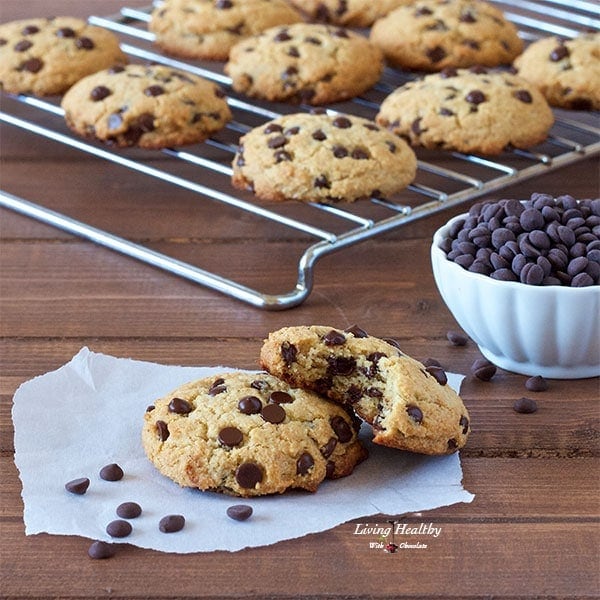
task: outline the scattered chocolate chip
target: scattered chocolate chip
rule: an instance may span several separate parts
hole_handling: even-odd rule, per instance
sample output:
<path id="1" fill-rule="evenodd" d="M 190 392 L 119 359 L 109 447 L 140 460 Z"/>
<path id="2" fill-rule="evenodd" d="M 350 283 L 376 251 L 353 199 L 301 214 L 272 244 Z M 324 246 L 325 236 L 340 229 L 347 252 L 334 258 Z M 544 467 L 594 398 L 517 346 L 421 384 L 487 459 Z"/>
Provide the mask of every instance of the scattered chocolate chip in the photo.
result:
<path id="1" fill-rule="evenodd" d="M 116 74 L 124 71 L 125 70 L 124 66 L 117 64 L 118 65 L 114 65 L 108 69 L 108 73 L 111 74 Z"/>
<path id="2" fill-rule="evenodd" d="M 513 93 L 514 97 L 524 103 L 532 103 L 533 100 L 531 95 L 529 91 L 525 90 L 518 90 Z"/>
<path id="3" fill-rule="evenodd" d="M 171 515 L 167 515 L 160 519 L 159 524 L 159 530 L 164 533 L 174 533 L 179 531 L 183 529 L 185 525 L 185 517 L 182 515 L 173 514 Z"/>
<path id="4" fill-rule="evenodd" d="M 333 452 L 334 451 L 338 441 L 336 437 L 331 437 L 325 445 L 320 450 L 321 453 L 324 458 L 328 458 Z"/>
<path id="5" fill-rule="evenodd" d="M 261 413 L 260 412 L 262 408 L 262 404 L 259 398 L 255 396 L 245 396 L 239 400 L 238 405 L 238 410 L 242 413 L 248 415 Z"/>
<path id="6" fill-rule="evenodd" d="M 476 359 L 472 365 L 471 369 L 471 373 L 478 379 L 482 381 L 490 381 L 496 373 L 497 369 L 496 366 L 486 359 Z"/>
<path id="7" fill-rule="evenodd" d="M 279 135 L 269 139 L 267 143 L 268 147 L 272 149 L 280 148 L 288 143 L 288 139 L 283 135 Z"/>
<path id="8" fill-rule="evenodd" d="M 486 97 L 484 93 L 479 90 L 472 90 L 465 96 L 465 100 L 471 104 L 478 105 L 486 101 Z"/>
<path id="9" fill-rule="evenodd" d="M 283 391 L 273 391 L 269 397 L 269 403 L 282 404 L 292 403 L 294 401 L 294 397 L 288 393 Z"/>
<path id="10" fill-rule="evenodd" d="M 71 38 L 75 37 L 76 33 L 75 32 L 72 28 L 68 27 L 64 27 L 59 29 L 56 31 L 56 36 L 62 38 Z"/>
<path id="11" fill-rule="evenodd" d="M 335 330 L 330 330 L 323 338 L 323 342 L 328 346 L 332 346 L 341 345 L 346 342 L 346 338 L 343 334 Z"/>
<path id="12" fill-rule="evenodd" d="M 167 423 L 161 420 L 157 420 L 155 424 L 157 433 L 160 440 L 164 442 L 169 438 L 170 434 Z"/>
<path id="13" fill-rule="evenodd" d="M 266 135 L 277 132 L 282 132 L 284 128 L 280 125 L 276 123 L 269 123 L 262 132 Z"/>
<path id="14" fill-rule="evenodd" d="M 453 451 L 458 447 L 458 445 L 457 441 L 453 438 L 451 439 L 449 439 L 447 444 L 448 450 Z"/>
<path id="15" fill-rule="evenodd" d="M 319 129 L 314 132 L 313 131 L 312 138 L 318 141 L 323 141 L 327 139 L 326 135 L 323 131 Z"/>
<path id="16" fill-rule="evenodd" d="M 251 462 L 247 462 L 239 465 L 235 472 L 235 476 L 236 480 L 241 487 L 247 489 L 255 488 L 256 485 L 262 481 L 263 477 L 262 469 L 255 463 Z M 276 406 L 275 404 L 270 406 Z"/>
<path id="17" fill-rule="evenodd" d="M 335 463 L 332 461 L 328 461 L 326 464 L 326 477 L 327 479 L 331 479 L 334 477 L 335 473 Z"/>
<path id="18" fill-rule="evenodd" d="M 356 325 L 352 325 L 352 326 L 344 330 L 346 333 L 350 333 L 354 335 L 354 337 L 359 338 L 365 338 L 369 337 L 367 332 L 362 329 L 358 326 Z"/>
<path id="19" fill-rule="evenodd" d="M 66 483 L 65 488 L 68 492 L 79 495 L 85 494 L 90 484 L 89 478 L 77 478 Z"/>
<path id="20" fill-rule="evenodd" d="M 87 37 L 81 37 L 76 40 L 75 44 L 77 48 L 81 49 L 90 50 L 94 48 L 95 46 L 94 41 Z"/>
<path id="21" fill-rule="evenodd" d="M 215 8 L 223 10 L 232 8 L 234 3 L 230 0 L 217 0 L 215 3 Z"/>
<path id="22" fill-rule="evenodd" d="M 116 515 L 124 519 L 133 519 L 138 517 L 142 514 L 142 509 L 140 505 L 134 502 L 124 502 L 119 505 L 116 509 Z"/>
<path id="23" fill-rule="evenodd" d="M 252 507 L 248 505 L 238 504 L 240 505 L 233 505 L 228 507 L 226 511 L 227 516 L 234 520 L 239 521 L 244 521 L 248 519 L 252 515 L 253 511 Z"/>
<path id="24" fill-rule="evenodd" d="M 115 554 L 115 545 L 102 541 L 94 541 L 90 546 L 88 550 L 88 556 L 93 559 L 107 559 L 113 557 Z"/>
<path id="25" fill-rule="evenodd" d="M 19 52 L 23 52 L 29 49 L 33 46 L 33 43 L 28 40 L 21 40 L 13 47 L 14 51 Z"/>
<path id="26" fill-rule="evenodd" d="M 144 93 L 146 96 L 155 97 L 161 95 L 165 93 L 165 89 L 162 86 L 158 85 L 152 85 L 146 88 L 145 87 Z"/>
<path id="27" fill-rule="evenodd" d="M 116 463 L 112 463 L 105 466 L 99 471 L 100 478 L 106 481 L 118 481 L 122 479 L 124 475 L 122 468 Z"/>
<path id="28" fill-rule="evenodd" d="M 337 158 L 343 158 L 347 157 L 349 153 L 347 149 L 343 146 L 338 144 L 335 144 L 332 149 L 333 155 Z"/>
<path id="29" fill-rule="evenodd" d="M 33 73 L 38 73 L 42 69 L 44 65 L 43 61 L 37 58 L 31 58 L 21 63 L 18 68 L 19 71 L 27 71 Z"/>
<path id="30" fill-rule="evenodd" d="M 240 430 L 235 427 L 225 427 L 220 430 L 218 434 L 218 439 L 221 444 L 228 447 L 233 447 L 237 446 L 242 443 L 243 439 L 243 434 Z"/>
<path id="31" fill-rule="evenodd" d="M 37 33 L 40 31 L 38 27 L 34 25 L 28 25 L 21 30 L 22 35 L 32 35 Z"/>
<path id="32" fill-rule="evenodd" d="M 557 62 L 569 56 L 569 50 L 563 43 L 552 50 L 548 58 L 553 62 Z"/>
<path id="33" fill-rule="evenodd" d="M 274 424 L 278 424 L 283 422 L 286 417 L 286 412 L 280 405 L 275 403 L 270 403 L 272 404 L 268 404 L 262 408 L 261 413 L 262 418 L 267 422 Z"/>
<path id="34" fill-rule="evenodd" d="M 544 377 L 540 376 L 534 376 L 527 379 L 525 383 L 525 386 L 527 390 L 535 392 L 540 392 L 548 390 L 548 382 Z"/>
<path id="35" fill-rule="evenodd" d="M 332 122 L 332 125 L 338 128 L 344 129 L 349 128 L 353 125 L 352 124 L 351 120 L 346 117 L 341 116 L 337 116 Z"/>
<path id="36" fill-rule="evenodd" d="M 322 188 L 328 189 L 332 186 L 331 185 L 326 175 L 323 174 L 314 179 L 314 187 L 317 188 L 324 189 Z"/>
<path id="37" fill-rule="evenodd" d="M 327 358 L 328 368 L 328 374 L 335 375 L 347 376 L 352 374 L 356 369 L 356 361 L 353 357 L 337 356 L 331 356 Z"/>
<path id="38" fill-rule="evenodd" d="M 513 408 L 518 413 L 528 414 L 533 413 L 537 411 L 537 403 L 532 399 L 525 397 L 523 397 L 514 401 Z"/>
<path id="39" fill-rule="evenodd" d="M 292 38 L 287 31 L 288 30 L 282 30 L 272 39 L 277 42 L 282 42 L 291 40 Z"/>
<path id="40" fill-rule="evenodd" d="M 297 354 L 297 350 L 296 346 L 286 341 L 281 344 L 281 354 L 286 366 L 290 366 L 292 364 L 296 361 Z"/>
<path id="41" fill-rule="evenodd" d="M 101 85 L 94 87 L 90 93 L 90 97 L 92 101 L 97 102 L 95 101 L 100 101 L 112 94 L 112 91 L 106 86 Z"/>
<path id="42" fill-rule="evenodd" d="M 314 460 L 311 454 L 307 452 L 303 452 L 296 462 L 296 473 L 299 475 L 306 475 L 314 465 Z"/>
<path id="43" fill-rule="evenodd" d="M 184 415 L 190 413 L 193 409 L 192 405 L 187 400 L 175 397 L 177 398 L 172 398 L 168 406 L 168 411 L 172 413 Z"/>
<path id="44" fill-rule="evenodd" d="M 439 62 L 444 59 L 447 55 L 446 51 L 442 47 L 438 45 L 426 51 L 426 54 L 430 61 L 435 64 L 435 63 Z"/>
<path id="45" fill-rule="evenodd" d="M 227 388 L 225 384 L 225 380 L 222 378 L 218 378 L 220 379 L 215 380 L 208 391 L 209 396 L 214 396 L 219 394 L 225 392 Z"/>
<path id="46" fill-rule="evenodd" d="M 447 384 L 447 376 L 445 372 L 442 368 L 435 366 L 426 366 L 426 372 L 433 376 L 440 385 L 443 386 Z"/>
<path id="47" fill-rule="evenodd" d="M 121 538 L 126 537 L 130 535 L 133 529 L 131 524 L 127 521 L 118 519 L 120 520 L 115 520 L 109 523 L 106 528 L 106 532 L 113 538 Z"/>
<path id="48" fill-rule="evenodd" d="M 454 346 L 465 346 L 468 342 L 469 339 L 467 335 L 461 332 L 455 331 L 448 331 L 446 336 L 449 342 Z"/>
<path id="49" fill-rule="evenodd" d="M 408 405 L 406 408 L 406 412 L 413 421 L 418 424 L 421 424 L 423 420 L 423 414 L 420 408 L 414 405 Z"/>
<path id="50" fill-rule="evenodd" d="M 343 417 L 339 416 L 336 416 L 330 419 L 330 424 L 339 441 L 342 443 L 347 443 L 352 439 L 353 435 L 352 429 Z"/>

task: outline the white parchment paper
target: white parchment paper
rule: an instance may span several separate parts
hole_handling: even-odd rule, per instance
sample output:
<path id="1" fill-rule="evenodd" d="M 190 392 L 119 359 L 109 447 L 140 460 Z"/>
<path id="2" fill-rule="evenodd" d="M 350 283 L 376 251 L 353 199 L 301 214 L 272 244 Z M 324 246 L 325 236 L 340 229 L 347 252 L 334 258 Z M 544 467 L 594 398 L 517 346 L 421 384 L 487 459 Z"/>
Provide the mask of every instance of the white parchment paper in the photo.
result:
<path id="1" fill-rule="evenodd" d="M 96 540 L 119 541 L 167 552 L 185 553 L 221 550 L 236 551 L 246 547 L 262 546 L 327 530 L 349 520 L 379 514 L 394 516 L 472 500 L 474 496 L 463 489 L 460 456 L 427 457 L 370 444 L 368 428 L 361 432 L 371 456 L 348 477 L 323 483 L 316 493 L 292 492 L 277 496 L 246 499 L 182 488 L 158 473 L 144 455 L 140 439 L 143 415 L 148 405 L 185 382 L 233 369 L 225 367 L 192 367 L 168 366 L 99 354 L 83 348 L 71 361 L 57 370 L 38 377 L 21 385 L 14 397 L 15 461 L 21 477 L 26 535 L 41 533 L 80 535 Z M 133 532 L 126 538 L 115 540 L 105 532 L 106 525 L 117 518 L 115 508 L 126 500 L 136 502 L 143 507 L 143 515 L 131 521 Z M 181 532 L 165 534 L 158 530 L 158 521 L 167 514 L 183 514 L 187 523 Z M 226 515 L 227 506 L 242 503 L 253 507 L 253 516 L 245 522 L 234 521 Z M 103 481 L 99 475 L 100 468 L 111 463 L 119 464 L 126 475 L 118 482 Z M 65 491 L 64 483 L 80 477 L 88 477 L 91 482 L 86 494 L 80 496 Z M 462 376 L 448 374 L 450 384 L 458 390 Z"/>

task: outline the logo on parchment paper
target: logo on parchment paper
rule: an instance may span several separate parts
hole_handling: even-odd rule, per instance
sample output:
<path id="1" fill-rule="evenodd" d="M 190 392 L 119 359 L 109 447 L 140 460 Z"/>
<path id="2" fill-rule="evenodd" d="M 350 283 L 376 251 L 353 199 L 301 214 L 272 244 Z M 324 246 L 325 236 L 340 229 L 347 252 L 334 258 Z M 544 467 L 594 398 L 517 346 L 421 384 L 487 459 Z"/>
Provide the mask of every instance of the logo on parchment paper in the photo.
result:
<path id="1" fill-rule="evenodd" d="M 428 538 L 438 538 L 443 528 L 435 526 L 431 523 L 403 523 L 396 520 L 389 520 L 384 524 L 357 523 L 353 532 L 354 535 L 364 536 L 370 539 L 368 543 L 369 549 L 379 550 L 392 554 L 402 550 L 416 549 L 421 550 L 428 548 Z"/>

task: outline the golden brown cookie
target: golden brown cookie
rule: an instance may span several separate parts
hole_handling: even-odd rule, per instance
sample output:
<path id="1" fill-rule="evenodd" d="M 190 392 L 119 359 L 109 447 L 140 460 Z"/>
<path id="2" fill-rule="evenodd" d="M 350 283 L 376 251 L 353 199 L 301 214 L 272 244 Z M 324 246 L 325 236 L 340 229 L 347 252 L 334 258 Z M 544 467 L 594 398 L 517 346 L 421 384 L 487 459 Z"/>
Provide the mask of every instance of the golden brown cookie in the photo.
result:
<path id="1" fill-rule="evenodd" d="M 68 126 L 81 136 L 93 138 L 122 147 L 133 146 L 149 149 L 156 149 L 200 142 L 222 128 L 232 117 L 223 93 L 217 85 L 194 75 L 165 66 L 128 65 L 109 69 L 84 78 L 71 88 L 64 97 L 62 104 Z"/>
<path id="2" fill-rule="evenodd" d="M 532 43 L 514 63 L 519 75 L 538 87 L 551 105 L 563 108 L 581 110 L 600 110 L 600 33 L 588 33 L 569 40 L 561 39 L 556 37 L 544 38 Z"/>
<path id="3" fill-rule="evenodd" d="M 146 412 L 142 435 L 143 446 L 148 457 L 160 472 L 180 485 L 245 497 L 281 493 L 289 489 L 303 489 L 314 492 L 325 478 L 333 479 L 349 475 L 357 464 L 366 457 L 366 452 L 357 438 L 358 420 L 348 411 L 321 398 L 314 393 L 292 388 L 282 381 L 266 373 L 235 372 L 190 382 L 157 401 Z"/>
<path id="4" fill-rule="evenodd" d="M 484 67 L 468 69 L 449 69 L 406 84 L 390 94 L 382 103 L 376 119 L 379 124 L 407 140 L 413 145 L 434 149 L 444 149 L 493 155 L 501 153 L 506 147 L 528 148 L 544 140 L 553 124 L 554 116 L 544 97 L 536 87 L 518 76 L 504 72 L 488 72 Z"/>
<path id="5" fill-rule="evenodd" d="M 387 59 L 393 64 L 402 68 L 427 71 L 440 71 L 447 67 L 467 67 L 475 65 L 494 66 L 511 63 L 524 47 L 515 26 L 504 18 L 502 11 L 487 2 L 472 0 L 418 0 L 410 5 L 399 7 L 375 23 L 371 31 L 370 40 L 382 49 Z"/>
<path id="6" fill-rule="evenodd" d="M 441 368 L 425 366 L 401 352 L 394 341 L 375 338 L 356 326 L 343 331 L 325 326 L 299 326 L 283 328 L 270 334 L 261 349 L 261 364 L 267 371 L 292 385 L 315 391 L 333 401 L 351 406 L 357 414 L 373 427 L 375 443 L 425 454 L 449 454 L 464 446 L 470 429 L 469 415 L 460 397 L 447 383 L 446 375 Z"/>
<path id="7" fill-rule="evenodd" d="M 63 94 L 66 90 L 83 77 L 116 64 L 123 64 L 127 62 L 126 57 L 120 49 L 118 38 L 112 33 L 99 27 L 92 26 L 80 19 L 69 17 L 58 17 L 54 18 L 34 18 L 9 22 L 0 25 L 0 88 L 11 93 L 29 93 L 40 96 Z"/>
<path id="8" fill-rule="evenodd" d="M 415 0 L 291 0 L 291 3 L 311 20 L 350 27 L 370 27 L 375 20 L 384 16 L 399 6 L 409 4 Z"/>
<path id="9" fill-rule="evenodd" d="M 165 52 L 176 56 L 212 60 L 227 60 L 231 47 L 244 38 L 258 33 L 273 26 L 295 23 L 302 20 L 301 14 L 283 0 L 166 0 L 153 11 L 148 29 L 156 35 L 156 44 Z"/>
<path id="10" fill-rule="evenodd" d="M 244 40 L 232 48 L 225 72 L 231 76 L 234 90 L 247 95 L 273 101 L 303 102 L 315 105 L 340 101 L 355 97 L 373 86 L 378 80 L 383 70 L 383 54 L 363 36 L 343 28 L 319 24 L 300 23 L 289 26 L 272 28 L 259 35 Z"/>
<path id="11" fill-rule="evenodd" d="M 370 121 L 356 116 L 337 114 L 315 114 L 297 113 L 278 118 L 254 129 L 241 138 L 239 149 L 233 161 L 233 186 L 242 189 L 251 189 L 259 197 L 266 200 L 296 200 L 306 202 L 350 202 L 363 198 L 389 196 L 407 186 L 414 178 L 416 171 L 416 156 L 404 141 Z"/>

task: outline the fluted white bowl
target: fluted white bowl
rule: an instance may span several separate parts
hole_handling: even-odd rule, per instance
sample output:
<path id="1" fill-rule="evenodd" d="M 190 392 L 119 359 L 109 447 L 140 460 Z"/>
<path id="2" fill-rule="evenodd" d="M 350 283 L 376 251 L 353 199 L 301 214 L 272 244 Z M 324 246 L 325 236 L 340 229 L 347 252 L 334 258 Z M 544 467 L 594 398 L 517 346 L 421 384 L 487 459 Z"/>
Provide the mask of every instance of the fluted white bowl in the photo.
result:
<path id="1" fill-rule="evenodd" d="M 435 282 L 444 301 L 457 322 L 477 345 L 483 356 L 502 369 L 530 376 L 540 375 L 547 378 L 570 379 L 600 376 L 600 285 L 585 287 L 537 286 L 514 282 L 496 280 L 488 276 L 470 272 L 448 259 L 440 245 L 454 222 L 467 216 L 463 214 L 452 219 L 435 232 L 431 249 L 431 259 Z"/>

